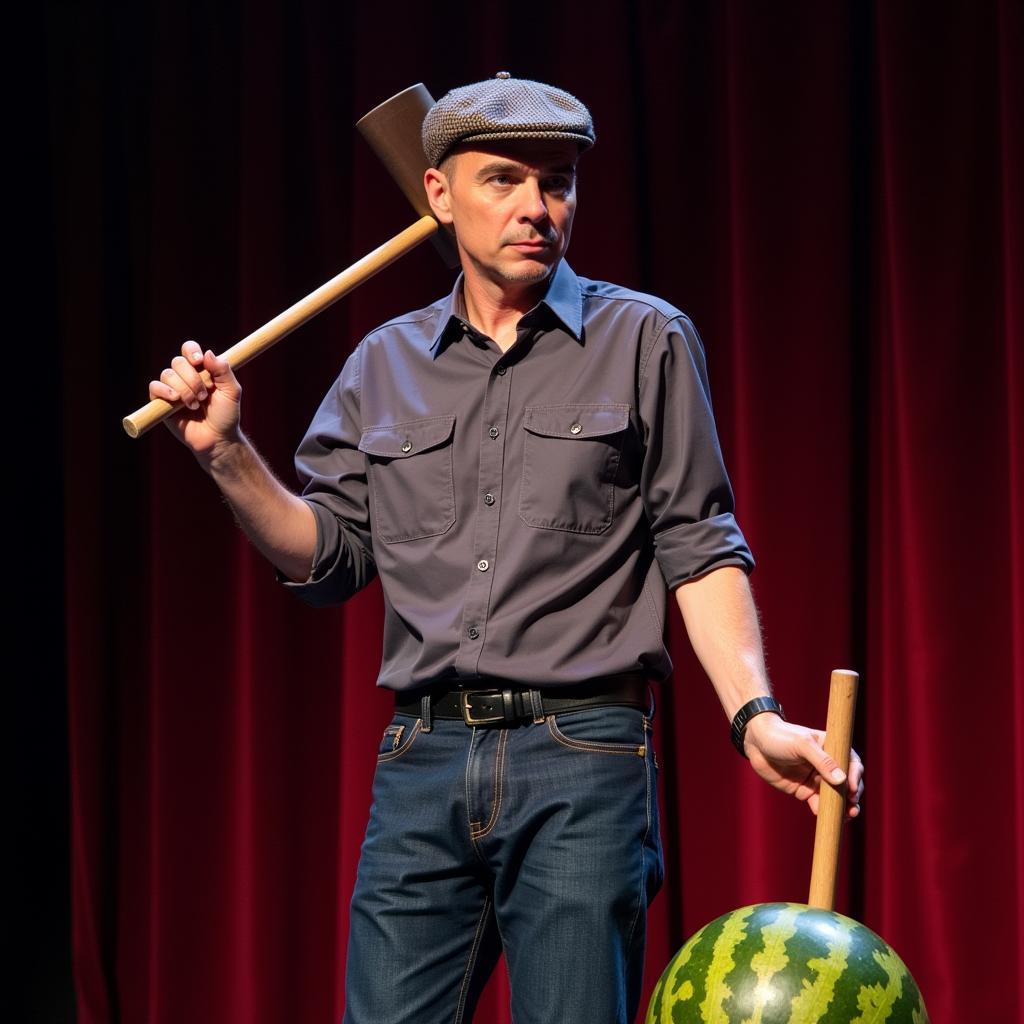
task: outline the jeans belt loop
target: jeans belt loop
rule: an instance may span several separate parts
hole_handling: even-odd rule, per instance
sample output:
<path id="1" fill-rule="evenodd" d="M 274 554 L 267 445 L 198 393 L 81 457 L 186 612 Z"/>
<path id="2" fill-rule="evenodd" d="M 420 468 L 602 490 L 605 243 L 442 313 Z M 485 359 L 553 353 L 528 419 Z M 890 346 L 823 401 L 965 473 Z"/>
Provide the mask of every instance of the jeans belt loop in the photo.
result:
<path id="1" fill-rule="evenodd" d="M 534 724 L 542 724 L 545 719 L 542 700 L 540 692 L 535 689 L 528 690 Z"/>
<path id="2" fill-rule="evenodd" d="M 431 698 L 428 693 L 421 698 L 421 731 L 427 733 L 431 732 L 432 725 Z"/>

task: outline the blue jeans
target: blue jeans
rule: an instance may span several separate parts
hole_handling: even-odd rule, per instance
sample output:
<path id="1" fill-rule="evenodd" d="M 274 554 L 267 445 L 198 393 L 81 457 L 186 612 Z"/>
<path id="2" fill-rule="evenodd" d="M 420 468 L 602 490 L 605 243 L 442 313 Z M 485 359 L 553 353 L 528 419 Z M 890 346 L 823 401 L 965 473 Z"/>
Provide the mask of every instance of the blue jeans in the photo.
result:
<path id="1" fill-rule="evenodd" d="M 460 1024 L 471 1020 L 480 991 L 504 949 L 511 987 L 515 1024 L 626 1024 L 633 1021 L 640 997 L 647 908 L 663 879 L 650 718 L 635 708 L 607 707 L 560 714 L 509 728 L 469 728 L 461 721 L 434 719 L 428 732 L 419 718 L 396 714 L 382 740 L 373 789 L 373 804 L 353 894 L 346 982 L 346 1024 Z"/>

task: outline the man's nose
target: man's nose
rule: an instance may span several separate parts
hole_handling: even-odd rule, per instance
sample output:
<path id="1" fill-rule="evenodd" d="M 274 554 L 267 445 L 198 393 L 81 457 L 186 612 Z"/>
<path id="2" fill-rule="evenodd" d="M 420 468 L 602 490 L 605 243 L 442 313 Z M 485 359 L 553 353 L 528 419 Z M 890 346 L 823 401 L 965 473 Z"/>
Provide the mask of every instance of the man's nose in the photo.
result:
<path id="1" fill-rule="evenodd" d="M 546 218 L 548 214 L 545 198 L 538 181 L 528 177 L 521 187 L 521 196 L 522 202 L 520 214 L 521 219 L 536 223 Z"/>

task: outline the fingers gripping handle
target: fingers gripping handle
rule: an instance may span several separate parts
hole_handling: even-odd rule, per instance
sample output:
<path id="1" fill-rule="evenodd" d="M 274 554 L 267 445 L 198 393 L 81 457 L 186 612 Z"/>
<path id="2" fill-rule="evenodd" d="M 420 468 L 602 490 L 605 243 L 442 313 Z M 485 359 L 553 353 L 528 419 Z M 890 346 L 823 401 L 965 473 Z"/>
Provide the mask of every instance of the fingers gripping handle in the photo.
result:
<path id="1" fill-rule="evenodd" d="M 424 216 L 403 231 L 371 252 L 223 353 L 233 370 L 239 368 L 422 242 L 437 231 L 438 223 L 432 216 Z M 135 439 L 181 408 L 181 402 L 173 404 L 160 399 L 155 399 L 123 419 L 123 427 L 129 436 Z M 203 377 L 208 388 L 211 382 L 204 370 Z"/>
<path id="2" fill-rule="evenodd" d="M 820 791 L 808 904 L 813 907 L 829 910 L 833 910 L 838 867 L 840 835 L 846 807 L 846 781 L 836 786 L 822 780 Z M 824 748 L 844 772 L 848 772 L 859 674 L 846 670 L 834 670 L 831 675 L 830 690 Z"/>

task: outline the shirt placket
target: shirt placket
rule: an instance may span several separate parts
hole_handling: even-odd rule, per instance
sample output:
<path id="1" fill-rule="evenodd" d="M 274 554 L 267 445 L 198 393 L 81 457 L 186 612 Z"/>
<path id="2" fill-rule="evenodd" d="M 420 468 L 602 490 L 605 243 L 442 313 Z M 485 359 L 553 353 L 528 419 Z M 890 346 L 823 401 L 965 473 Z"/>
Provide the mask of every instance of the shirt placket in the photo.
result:
<path id="1" fill-rule="evenodd" d="M 497 548 L 502 490 L 504 486 L 504 474 L 510 387 L 513 370 L 506 357 L 502 356 L 495 363 L 490 372 L 485 394 L 481 428 L 478 480 L 475 498 L 477 505 L 469 584 L 466 593 L 460 644 L 456 662 L 458 676 L 471 678 L 479 675 L 479 664 L 485 641 L 493 582 L 498 556 Z"/>

